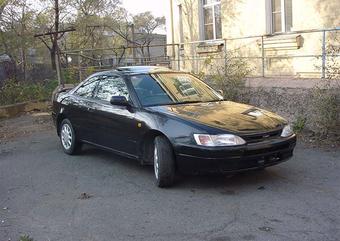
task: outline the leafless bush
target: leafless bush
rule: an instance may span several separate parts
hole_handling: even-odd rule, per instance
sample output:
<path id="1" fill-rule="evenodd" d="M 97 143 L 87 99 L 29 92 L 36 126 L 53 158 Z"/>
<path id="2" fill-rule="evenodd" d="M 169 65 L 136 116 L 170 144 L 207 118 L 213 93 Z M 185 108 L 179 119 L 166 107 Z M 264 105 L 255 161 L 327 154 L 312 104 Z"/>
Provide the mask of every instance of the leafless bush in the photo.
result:
<path id="1" fill-rule="evenodd" d="M 245 83 L 245 79 L 247 75 L 251 72 L 251 70 L 247 62 L 243 59 L 237 58 L 230 54 L 226 58 L 225 63 L 214 62 L 212 57 L 210 57 L 205 60 L 205 64 L 207 65 L 209 70 L 209 74 L 207 77 L 211 81 L 215 88 L 223 91 L 224 96 L 227 100 L 240 101 L 245 101 L 244 95 Z"/>

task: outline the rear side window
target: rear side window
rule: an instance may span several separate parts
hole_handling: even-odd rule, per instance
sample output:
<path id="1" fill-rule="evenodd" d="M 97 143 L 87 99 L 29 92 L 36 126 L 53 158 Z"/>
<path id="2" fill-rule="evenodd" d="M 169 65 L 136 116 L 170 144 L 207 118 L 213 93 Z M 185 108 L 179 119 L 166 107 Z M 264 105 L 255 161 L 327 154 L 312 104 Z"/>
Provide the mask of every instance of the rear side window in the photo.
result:
<path id="1" fill-rule="evenodd" d="M 76 95 L 87 98 L 91 98 L 93 95 L 93 93 L 99 81 L 99 77 L 93 77 L 91 78 L 78 88 L 75 92 Z"/>
<path id="2" fill-rule="evenodd" d="M 107 101 L 110 101 L 111 97 L 114 96 L 124 96 L 128 101 L 129 99 L 129 95 L 127 86 L 123 78 L 119 76 L 104 76 L 100 82 L 99 82 L 95 96 L 95 100 L 96 99 Z"/>

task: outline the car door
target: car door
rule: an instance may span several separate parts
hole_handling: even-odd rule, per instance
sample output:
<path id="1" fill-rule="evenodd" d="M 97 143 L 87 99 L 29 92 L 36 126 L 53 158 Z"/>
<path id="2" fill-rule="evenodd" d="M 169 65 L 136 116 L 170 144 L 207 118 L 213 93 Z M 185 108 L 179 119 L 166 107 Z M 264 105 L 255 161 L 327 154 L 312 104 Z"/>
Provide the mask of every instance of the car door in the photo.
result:
<path id="1" fill-rule="evenodd" d="M 96 143 L 102 146 L 107 147 L 116 151 L 131 155 L 137 157 L 137 144 L 136 137 L 138 130 L 137 120 L 135 118 L 135 113 L 132 107 L 120 106 L 113 105 L 109 102 L 112 96 L 124 96 L 129 101 L 131 101 L 129 91 L 124 78 L 118 75 L 110 75 L 108 76 L 103 76 L 97 87 L 94 97 L 96 100 L 94 107 L 94 113 L 93 117 L 96 121 L 95 129 L 98 134 L 96 136 Z"/>
<path id="2" fill-rule="evenodd" d="M 68 111 L 67 116 L 71 121 L 75 128 L 77 135 L 79 139 L 92 142 L 96 133 L 93 129 L 94 121 L 92 118 L 93 106 L 95 102 L 93 98 L 93 95 L 101 77 L 99 76 L 91 77 L 80 86 L 76 89 L 68 101 Z"/>

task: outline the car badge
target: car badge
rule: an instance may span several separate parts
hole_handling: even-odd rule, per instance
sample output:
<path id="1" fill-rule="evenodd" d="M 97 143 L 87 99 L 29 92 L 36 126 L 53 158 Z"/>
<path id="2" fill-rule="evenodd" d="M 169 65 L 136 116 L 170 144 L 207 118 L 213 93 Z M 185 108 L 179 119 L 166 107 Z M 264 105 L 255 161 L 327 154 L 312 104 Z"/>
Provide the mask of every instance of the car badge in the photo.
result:
<path id="1" fill-rule="evenodd" d="M 263 113 L 262 112 L 258 110 L 253 110 L 255 111 L 248 112 L 248 115 L 255 117 L 258 117 L 263 115 Z"/>

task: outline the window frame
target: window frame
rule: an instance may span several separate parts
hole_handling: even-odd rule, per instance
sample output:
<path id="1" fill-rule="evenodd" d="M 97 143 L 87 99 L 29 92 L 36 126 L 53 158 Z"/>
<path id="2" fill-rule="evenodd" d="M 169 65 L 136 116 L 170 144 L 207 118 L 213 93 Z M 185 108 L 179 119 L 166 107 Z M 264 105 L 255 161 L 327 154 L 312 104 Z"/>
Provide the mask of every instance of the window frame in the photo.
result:
<path id="1" fill-rule="evenodd" d="M 179 39 L 181 44 L 185 43 L 184 42 L 184 35 L 183 20 L 183 9 L 182 4 L 180 4 L 179 3 L 178 8 L 179 22 L 178 20 L 179 28 Z"/>
<path id="2" fill-rule="evenodd" d="M 275 28 L 275 22 L 274 24 L 275 19 L 274 15 L 278 13 L 277 11 L 274 11 L 274 1 L 276 0 L 269 0 L 270 2 L 270 15 L 271 33 L 273 34 L 277 34 L 282 33 L 291 32 L 291 30 L 288 30 L 287 22 L 286 5 L 286 1 L 288 0 L 280 0 L 280 4 L 281 10 L 280 9 L 281 21 L 281 31 L 276 31 Z M 293 25 L 294 24 L 292 24 L 291 29 Z M 293 12 L 293 9 L 292 10 Z"/>
<path id="3" fill-rule="evenodd" d="M 73 89 L 68 93 L 77 98 L 81 98 L 93 101 L 96 101 L 107 104 L 107 102 L 103 102 L 100 100 L 93 98 L 94 94 L 97 90 L 98 85 L 101 80 L 102 76 L 107 76 L 116 75 L 121 77 L 124 81 L 128 88 L 128 90 L 130 98 L 129 102 L 133 108 L 141 108 L 141 105 L 138 99 L 134 89 L 128 75 L 121 74 L 117 73 L 107 73 L 103 74 L 95 74 L 90 76 L 81 82 Z M 80 96 L 76 94 L 76 91 L 85 84 L 92 78 L 95 78 L 93 77 L 97 77 L 99 80 L 94 90 L 93 90 L 91 98 L 85 97 Z"/>
<path id="4" fill-rule="evenodd" d="M 121 78 L 124 83 L 125 83 L 129 96 L 128 102 L 131 103 L 132 103 L 131 96 L 131 92 L 129 88 L 128 84 L 125 78 L 121 75 L 109 74 L 105 74 L 107 75 L 101 75 L 100 78 L 99 82 L 97 84 L 92 96 L 93 99 L 97 101 L 108 103 L 110 103 L 110 100 L 106 100 L 98 98 L 96 98 L 96 96 L 98 93 L 99 87 L 101 82 L 104 81 L 105 81 L 106 78 L 115 77 Z"/>
<path id="5" fill-rule="evenodd" d="M 206 0 L 200 0 L 201 18 L 202 19 L 201 24 L 202 33 L 201 35 L 203 40 L 217 40 L 222 38 L 222 18 L 220 22 L 221 26 L 220 25 L 221 31 L 221 37 L 217 39 L 216 23 L 215 6 L 220 6 L 220 11 L 222 11 L 221 8 L 221 0 L 214 0 L 216 1 L 208 4 L 205 4 L 204 1 Z M 214 22 L 207 24 L 205 22 L 205 9 L 209 9 L 210 8 L 212 12 L 212 21 Z M 205 26 L 207 25 L 211 25 L 212 23 L 213 27 L 213 38 L 211 39 L 206 38 L 206 30 Z M 222 15 L 223 14 L 220 14 L 220 18 Z"/>
<path id="6" fill-rule="evenodd" d="M 71 94 L 77 97 L 87 99 L 94 99 L 94 94 L 97 89 L 98 85 L 101 80 L 102 76 L 100 75 L 94 75 L 96 76 L 91 76 L 86 79 L 82 82 L 75 88 Z M 94 88 L 93 89 L 90 97 L 82 96 L 78 94 L 77 95 L 77 91 L 93 79 L 93 78 L 97 78 L 96 80 L 97 82 Z"/>

